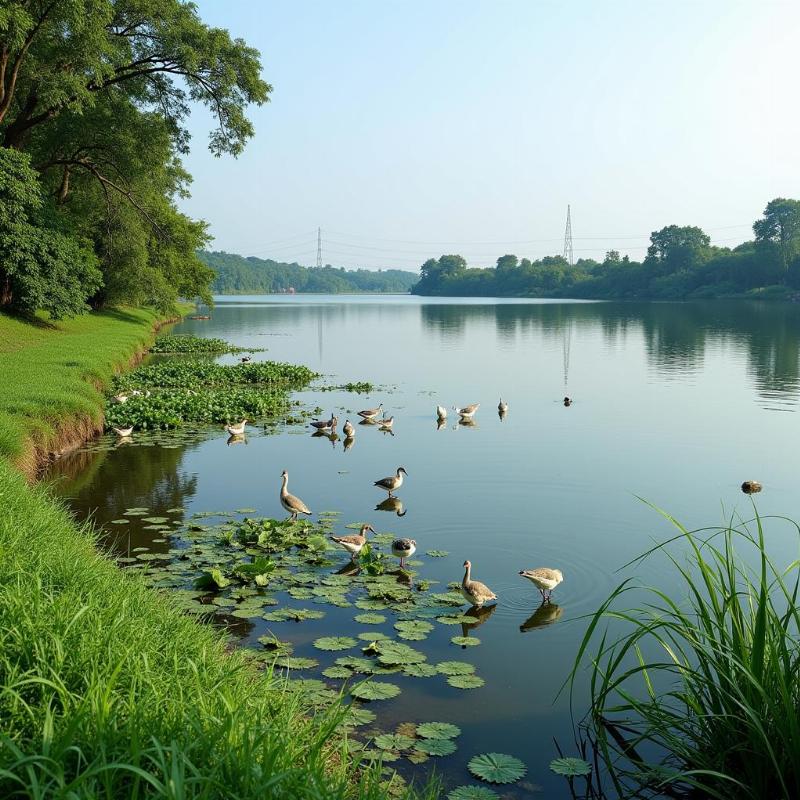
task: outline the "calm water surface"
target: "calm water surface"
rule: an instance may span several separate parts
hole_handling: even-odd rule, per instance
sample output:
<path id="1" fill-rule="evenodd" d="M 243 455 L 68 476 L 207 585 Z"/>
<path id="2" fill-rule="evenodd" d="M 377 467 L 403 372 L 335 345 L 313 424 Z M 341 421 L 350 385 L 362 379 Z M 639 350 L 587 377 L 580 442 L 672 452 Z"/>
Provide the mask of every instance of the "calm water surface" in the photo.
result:
<path id="1" fill-rule="evenodd" d="M 438 626 L 425 642 L 409 642 L 426 652 L 430 662 L 451 659 L 472 661 L 487 684 L 474 692 L 451 688 L 441 679 L 388 678 L 404 690 L 397 699 L 371 704 L 384 730 L 404 721 L 450 720 L 464 729 L 455 755 L 400 769 L 407 775 L 437 768 L 451 786 L 471 782 L 465 766 L 471 756 L 492 750 L 517 755 L 529 766 L 525 783 L 508 789 L 508 797 L 570 797 L 567 784 L 547 771 L 556 739 L 567 754 L 575 754 L 567 696 L 556 697 L 571 665 L 586 623 L 577 618 L 594 610 L 623 576 L 617 569 L 671 531 L 640 497 L 666 509 L 689 526 L 717 524 L 734 513 L 750 516 L 751 505 L 738 486 L 750 477 L 765 485 L 757 500 L 760 512 L 800 518 L 798 491 L 800 306 L 749 304 L 614 304 L 569 302 L 427 299 L 407 297 L 221 297 L 210 321 L 183 321 L 174 331 L 226 338 L 240 346 L 267 349 L 253 357 L 307 364 L 332 384 L 365 379 L 381 388 L 371 395 L 310 391 L 296 396 L 303 404 L 357 420 L 353 411 L 382 403 L 395 420 L 394 437 L 360 426 L 350 451 L 293 426 L 269 436 L 256 425 L 245 446 L 227 447 L 225 434 L 213 431 L 196 443 L 174 447 L 132 447 L 74 454 L 56 467 L 52 477 L 79 514 L 105 524 L 121 550 L 161 534 L 106 525 L 134 505 L 158 513 L 177 505 L 191 512 L 251 507 L 264 516 L 284 517 L 278 498 L 281 470 L 289 469 L 291 489 L 315 510 L 341 510 L 341 525 L 366 519 L 378 529 L 418 540 L 418 580 L 460 581 L 464 559 L 472 560 L 474 577 L 487 583 L 499 596 L 497 608 L 474 633 L 483 644 L 464 651 L 449 642 L 458 626 Z M 323 621 L 298 624 L 237 621 L 247 643 L 269 630 L 296 643 L 295 655 L 313 655 L 326 667 L 340 654 L 315 651 L 310 641 L 324 634 L 352 635 L 365 629 L 352 621 L 354 608 L 329 608 Z M 539 594 L 517 574 L 520 568 L 558 566 L 566 576 L 550 610 L 540 611 Z M 371 485 L 403 464 L 409 476 L 399 495 L 406 513 L 401 517 L 374 508 L 386 496 Z M 446 426 L 437 431 L 434 407 L 482 403 L 473 427 L 458 426 L 452 410 Z M 797 557 L 797 545 L 788 526 L 777 523 L 770 530 L 772 553 L 780 564 Z M 635 574 L 670 591 L 676 584 L 662 560 L 635 567 Z M 496 409 L 500 395 L 511 407 L 502 421 Z M 432 549 L 449 551 L 445 559 L 425 556 Z M 564 394 L 575 398 L 571 408 L 561 404 Z"/>

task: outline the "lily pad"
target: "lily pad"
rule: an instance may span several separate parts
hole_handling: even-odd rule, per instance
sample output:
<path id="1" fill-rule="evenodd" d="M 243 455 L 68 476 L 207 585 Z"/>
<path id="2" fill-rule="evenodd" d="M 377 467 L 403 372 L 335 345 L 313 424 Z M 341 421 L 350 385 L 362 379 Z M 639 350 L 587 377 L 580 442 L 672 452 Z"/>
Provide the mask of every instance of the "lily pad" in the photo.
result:
<path id="1" fill-rule="evenodd" d="M 252 508 L 237 508 L 239 509 L 235 509 L 235 513 L 240 514 L 248 514 L 255 513 L 256 509 Z"/>
<path id="2" fill-rule="evenodd" d="M 475 673 L 475 666 L 467 662 L 455 661 L 444 661 L 436 664 L 435 667 L 439 673 L 450 676 L 461 675 L 467 675 Z"/>
<path id="3" fill-rule="evenodd" d="M 362 624 L 375 625 L 384 623 L 387 618 L 383 615 L 375 613 L 364 613 L 355 615 L 354 620 Z"/>
<path id="4" fill-rule="evenodd" d="M 122 518 L 119 519 L 111 520 L 111 524 L 118 525 L 130 524 L 130 520 Z"/>
<path id="5" fill-rule="evenodd" d="M 412 664 L 408 664 L 404 666 L 402 671 L 404 675 L 412 677 L 432 677 L 437 674 L 437 670 L 433 665 L 423 662 L 424 663 Z"/>
<path id="6" fill-rule="evenodd" d="M 445 557 L 449 555 L 449 551 L 439 550 L 430 550 L 425 553 L 430 557 Z"/>
<path id="7" fill-rule="evenodd" d="M 358 634 L 358 639 L 371 643 L 378 643 L 376 642 L 391 640 L 389 636 L 380 631 L 366 631 Z"/>
<path id="8" fill-rule="evenodd" d="M 144 517 L 142 521 L 153 524 L 160 524 L 164 523 L 168 521 L 168 517 L 158 516 L 153 516 L 151 517 Z"/>
<path id="9" fill-rule="evenodd" d="M 369 682 L 365 682 L 351 688 L 350 692 L 352 696 L 362 700 L 370 701 L 390 699 L 400 694 L 401 690 L 397 685 L 389 683 Z"/>
<path id="10" fill-rule="evenodd" d="M 397 642 L 378 642 L 378 660 L 381 664 L 405 666 L 404 665 L 424 662 L 428 659 L 424 654 L 407 645 Z"/>
<path id="11" fill-rule="evenodd" d="M 473 689 L 482 687 L 485 683 L 484 679 L 475 675 L 452 675 L 447 678 L 447 683 L 455 688 L 466 689 Z"/>
<path id="12" fill-rule="evenodd" d="M 416 728 L 416 732 L 420 737 L 438 739 L 449 739 L 457 737 L 461 734 L 461 729 L 457 726 L 450 723 L 442 722 L 429 722 L 420 724 Z"/>
<path id="13" fill-rule="evenodd" d="M 376 720 L 376 713 L 366 708 L 358 708 L 354 706 L 350 706 L 347 710 L 346 720 L 350 725 L 359 726 L 370 724 Z"/>
<path id="14" fill-rule="evenodd" d="M 499 753 L 487 753 L 472 758 L 468 763 L 468 769 L 475 776 L 490 783 L 501 784 L 513 783 L 525 776 L 527 769 L 522 761 L 510 755 Z"/>
<path id="15" fill-rule="evenodd" d="M 378 736 L 373 740 L 373 744 L 380 750 L 407 750 L 414 746 L 415 740 L 407 736 L 396 734 L 383 734 Z"/>
<path id="16" fill-rule="evenodd" d="M 353 674 L 352 670 L 344 666 L 338 665 L 333 665 L 323 670 L 321 674 L 330 679 L 349 679 Z"/>
<path id="17" fill-rule="evenodd" d="M 275 660 L 275 666 L 282 667 L 293 670 L 306 669 L 310 669 L 318 666 L 319 662 L 313 658 L 309 658 L 289 656 L 280 657 Z"/>
<path id="18" fill-rule="evenodd" d="M 403 639 L 410 640 L 422 640 L 426 638 L 428 633 L 433 629 L 433 625 L 422 620 L 404 620 L 396 622 L 394 627 L 398 632 L 398 636 Z"/>
<path id="19" fill-rule="evenodd" d="M 315 640 L 312 644 L 318 649 L 328 651 L 336 651 L 349 649 L 353 647 L 357 644 L 357 640 L 350 637 L 322 637 Z"/>
<path id="20" fill-rule="evenodd" d="M 449 625 L 472 624 L 475 622 L 475 618 L 464 615 L 445 615 L 436 617 L 436 621 L 442 624 Z"/>
<path id="21" fill-rule="evenodd" d="M 449 755 L 455 752 L 457 748 L 456 744 L 450 739 L 443 739 L 431 738 L 429 739 L 422 739 L 417 741 L 414 746 L 418 750 L 432 756 L 444 756 Z"/>
<path id="22" fill-rule="evenodd" d="M 574 757 L 563 757 L 552 760 L 549 765 L 550 770 L 555 773 L 567 777 L 576 777 L 589 775 L 593 769 L 587 761 Z"/>
<path id="23" fill-rule="evenodd" d="M 204 572 L 194 581 L 195 587 L 199 589 L 220 589 L 224 588 L 230 584 L 230 580 L 226 578 L 219 569 L 215 568 Z"/>
<path id="24" fill-rule="evenodd" d="M 480 645 L 481 641 L 479 638 L 470 636 L 455 636 L 451 638 L 451 643 L 464 647 L 470 647 Z"/>
<path id="25" fill-rule="evenodd" d="M 451 791 L 447 796 L 447 800 L 496 800 L 500 798 L 498 794 L 492 790 L 486 787 L 480 786 L 463 785 Z"/>

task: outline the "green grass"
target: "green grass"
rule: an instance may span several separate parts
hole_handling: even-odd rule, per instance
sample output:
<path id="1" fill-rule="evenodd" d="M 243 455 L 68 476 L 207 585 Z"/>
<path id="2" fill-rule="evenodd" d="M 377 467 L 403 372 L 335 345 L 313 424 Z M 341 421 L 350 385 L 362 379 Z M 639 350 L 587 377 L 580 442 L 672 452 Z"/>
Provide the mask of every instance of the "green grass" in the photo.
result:
<path id="1" fill-rule="evenodd" d="M 32 324 L 0 313 L 0 457 L 20 459 L 31 441 L 46 449 L 58 440 L 64 425 L 83 423 L 98 423 L 102 417 L 104 400 L 101 389 L 108 385 L 113 375 L 131 361 L 154 338 L 153 329 L 158 319 L 156 313 L 143 309 L 125 309 L 85 315 L 61 322 Z"/>
<path id="2" fill-rule="evenodd" d="M 600 638 L 591 665 L 592 710 L 586 726 L 618 794 L 622 797 L 683 794 L 732 800 L 800 797 L 800 625 L 798 561 L 779 566 L 768 556 L 763 519 L 756 515 L 752 521 L 716 529 L 690 532 L 669 516 L 678 533 L 675 537 L 645 554 L 665 553 L 681 584 L 670 593 L 624 581 L 592 618 L 577 658 L 573 679 L 595 635 Z M 800 527 L 789 522 L 799 544 Z"/>

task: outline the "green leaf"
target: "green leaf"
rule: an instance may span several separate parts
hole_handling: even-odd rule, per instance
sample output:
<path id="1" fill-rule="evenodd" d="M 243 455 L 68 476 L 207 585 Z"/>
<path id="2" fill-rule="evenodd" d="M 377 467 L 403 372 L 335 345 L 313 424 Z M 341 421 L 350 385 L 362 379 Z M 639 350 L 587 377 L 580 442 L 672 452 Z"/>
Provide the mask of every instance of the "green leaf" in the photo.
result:
<path id="1" fill-rule="evenodd" d="M 404 666 L 402 671 L 404 675 L 411 677 L 432 677 L 437 674 L 436 668 L 432 665 L 422 662 L 424 663 L 412 664 L 408 664 Z"/>
<path id="2" fill-rule="evenodd" d="M 550 770 L 556 774 L 568 777 L 585 776 L 591 774 L 592 768 L 589 763 L 582 759 L 574 757 L 563 757 L 552 760 L 549 765 Z"/>
<path id="3" fill-rule="evenodd" d="M 477 646 L 481 644 L 481 640 L 476 637 L 468 636 L 454 636 L 450 639 L 452 643 L 463 647 L 468 647 Z"/>
<path id="4" fill-rule="evenodd" d="M 276 666 L 283 667 L 289 669 L 308 669 L 316 667 L 320 664 L 316 659 L 312 658 L 286 656 L 277 658 L 275 661 Z"/>
<path id="5" fill-rule="evenodd" d="M 119 519 L 111 520 L 111 524 L 118 525 L 122 525 L 131 523 L 130 522 L 130 520 L 122 518 Z"/>
<path id="6" fill-rule="evenodd" d="M 449 723 L 441 722 L 429 722 L 420 724 L 416 728 L 416 732 L 419 736 L 424 738 L 445 739 L 455 738 L 461 734 L 461 729 L 457 726 Z"/>
<path id="7" fill-rule="evenodd" d="M 463 785 L 451 791 L 447 796 L 447 800 L 496 800 L 500 798 L 498 794 L 492 790 L 486 787 L 480 786 Z"/>
<path id="8" fill-rule="evenodd" d="M 482 687 L 485 682 L 481 677 L 474 675 L 452 675 L 447 678 L 447 683 L 455 688 L 466 689 L 473 689 Z"/>
<path id="9" fill-rule="evenodd" d="M 227 587 L 231 581 L 223 576 L 222 571 L 216 568 L 211 568 L 213 569 L 203 572 L 194 582 L 195 587 L 199 589 L 221 589 Z"/>
<path id="10" fill-rule="evenodd" d="M 449 555 L 449 551 L 439 550 L 430 550 L 425 553 L 431 557 L 445 557 Z"/>
<path id="11" fill-rule="evenodd" d="M 415 739 L 399 734 L 383 734 L 376 737 L 373 741 L 375 747 L 381 750 L 406 750 L 414 746 Z"/>
<path id="12" fill-rule="evenodd" d="M 401 690 L 397 685 L 389 683 L 382 683 L 370 681 L 351 688 L 350 692 L 352 696 L 362 700 L 370 701 L 390 699 L 400 694 Z"/>
<path id="13" fill-rule="evenodd" d="M 429 739 L 422 739 L 417 741 L 414 746 L 418 750 L 432 756 L 444 756 L 449 755 L 455 752 L 457 748 L 456 744 L 450 739 L 445 739 L 431 738 Z"/>
<path id="14" fill-rule="evenodd" d="M 333 665 L 323 670 L 321 674 L 330 679 L 347 679 L 351 677 L 353 673 L 349 668 L 339 665 Z"/>
<path id="15" fill-rule="evenodd" d="M 357 640 L 350 637 L 322 637 L 317 639 L 313 642 L 313 646 L 320 650 L 331 651 L 336 651 L 349 649 L 353 647 L 357 644 Z"/>
<path id="16" fill-rule="evenodd" d="M 362 624 L 373 625 L 381 624 L 386 622 L 386 617 L 383 615 L 375 613 L 364 613 L 355 615 L 354 620 Z"/>
<path id="17" fill-rule="evenodd" d="M 444 661 L 436 664 L 435 666 L 438 672 L 442 674 L 451 676 L 456 675 L 467 675 L 475 672 L 475 666 L 469 663 L 458 661 Z"/>
<path id="18" fill-rule="evenodd" d="M 419 663 L 426 661 L 426 656 L 422 653 L 407 645 L 400 643 L 391 641 L 387 642 L 377 642 L 378 656 L 378 660 L 381 664 L 394 665 L 403 665 Z"/>
<path id="19" fill-rule="evenodd" d="M 527 769 L 522 761 L 510 755 L 499 753 L 487 753 L 472 758 L 468 763 L 468 769 L 475 776 L 490 783 L 501 784 L 513 783 L 525 776 Z"/>

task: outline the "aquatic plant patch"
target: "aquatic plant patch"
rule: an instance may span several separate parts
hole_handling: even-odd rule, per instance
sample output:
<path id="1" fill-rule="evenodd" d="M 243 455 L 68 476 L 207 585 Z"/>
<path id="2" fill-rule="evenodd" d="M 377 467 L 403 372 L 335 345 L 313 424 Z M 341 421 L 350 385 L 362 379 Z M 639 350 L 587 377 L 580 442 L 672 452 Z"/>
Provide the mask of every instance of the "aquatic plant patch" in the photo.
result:
<path id="1" fill-rule="evenodd" d="M 182 354 L 221 354 L 259 351 L 261 348 L 244 348 L 238 347 L 220 338 L 206 337 L 201 337 L 185 334 L 159 336 L 150 348 L 150 352 L 155 353 Z"/>

